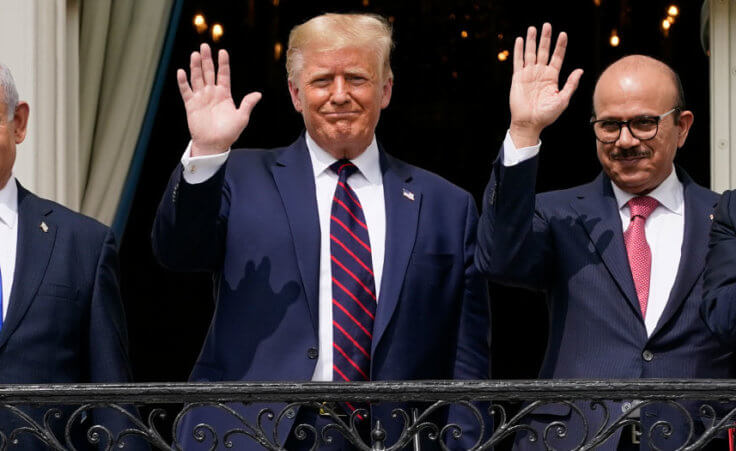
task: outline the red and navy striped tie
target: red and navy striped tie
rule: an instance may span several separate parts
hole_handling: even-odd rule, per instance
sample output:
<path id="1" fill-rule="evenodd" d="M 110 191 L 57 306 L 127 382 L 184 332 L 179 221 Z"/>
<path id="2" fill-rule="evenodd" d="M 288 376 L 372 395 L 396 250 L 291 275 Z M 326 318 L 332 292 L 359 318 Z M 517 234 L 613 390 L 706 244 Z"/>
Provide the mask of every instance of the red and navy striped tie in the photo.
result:
<path id="1" fill-rule="evenodd" d="M 370 357 L 373 326 L 376 307 L 376 296 L 369 235 L 362 207 L 357 195 L 348 184 L 347 179 L 357 171 L 357 167 L 347 159 L 341 159 L 329 167 L 338 174 L 338 181 L 333 200 L 331 215 L 330 237 L 333 305 L 333 380 L 338 381 L 364 381 L 370 379 Z"/>

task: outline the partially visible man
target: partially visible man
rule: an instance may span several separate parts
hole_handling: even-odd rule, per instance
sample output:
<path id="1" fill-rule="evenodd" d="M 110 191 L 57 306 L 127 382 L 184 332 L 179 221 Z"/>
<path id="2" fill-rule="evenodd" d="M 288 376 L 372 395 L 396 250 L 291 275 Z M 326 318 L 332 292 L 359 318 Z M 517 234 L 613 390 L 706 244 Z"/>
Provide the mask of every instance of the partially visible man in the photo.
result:
<path id="1" fill-rule="evenodd" d="M 238 109 L 232 101 L 227 51 L 220 50 L 217 77 L 209 46 L 191 54 L 191 87 L 182 69 L 177 76 L 192 139 L 164 194 L 153 229 L 154 250 L 160 261 L 170 269 L 209 271 L 216 275 L 216 309 L 206 341 L 190 378 L 194 381 L 342 381 L 436 379 L 483 379 L 488 377 L 489 319 L 486 283 L 473 265 L 477 219 L 475 203 L 471 195 L 441 178 L 388 155 L 376 141 L 375 132 L 381 110 L 389 105 L 394 81 L 389 61 L 392 42 L 390 25 L 382 18 L 373 15 L 325 14 L 292 29 L 287 54 L 288 83 L 294 108 L 302 115 L 306 130 L 291 146 L 269 150 L 228 150 L 248 123 L 252 108 L 261 97 L 257 92 L 246 96 Z M 291 450 L 311 446 L 313 436 L 299 442 L 292 432 L 293 425 L 306 423 L 320 428 L 330 420 L 305 407 L 284 411 L 276 436 L 270 433 L 274 423 L 260 419 L 268 439 Z M 191 434 L 196 424 L 211 424 L 221 438 L 228 430 L 244 427 L 235 414 L 203 409 L 190 413 L 179 433 L 186 449 L 208 448 L 210 443 L 197 443 Z M 456 407 L 432 417 L 437 423 L 456 422 L 463 427 L 462 447 L 467 450 L 479 436 L 479 422 L 467 407 Z M 388 446 L 397 440 L 404 421 L 392 416 L 390 403 L 371 406 L 370 420 L 380 420 Z M 254 425 L 261 406 L 232 406 L 249 423 Z M 321 443 L 320 449 L 349 449 L 338 431 L 332 430 L 333 443 Z M 256 441 L 242 436 L 235 446 L 239 449 L 262 449 Z M 350 403 L 331 406 L 337 411 L 350 415 L 355 407 Z M 272 406 L 277 414 L 285 406 Z M 437 444 L 424 443 L 422 450 Z"/>
<path id="2" fill-rule="evenodd" d="M 593 97 L 594 114 L 591 123 L 602 171 L 593 182 L 565 190 L 534 195 L 541 132 L 565 110 L 583 72 L 579 69 L 572 72 L 561 91 L 557 84 L 568 38 L 561 32 L 550 59 L 552 27 L 545 23 L 537 49 L 535 27 L 529 27 L 526 40 L 517 38 L 514 51 L 514 69 L 510 95 L 511 124 L 501 151 L 495 162 L 485 196 L 479 230 L 478 265 L 495 282 L 545 291 L 550 315 L 549 340 L 540 378 L 728 378 L 736 376 L 731 351 L 722 346 L 699 317 L 709 217 L 719 196 L 697 184 L 673 162 L 678 148 L 684 145 L 693 121 L 693 113 L 686 110 L 680 82 L 673 70 L 660 61 L 639 54 L 621 58 L 608 67 L 597 81 Z M 662 427 L 654 429 L 653 442 L 661 449 L 672 449 L 684 445 L 690 430 L 688 419 L 677 410 L 659 403 L 637 411 L 628 401 L 606 404 L 612 419 L 623 413 L 640 416 L 644 432 L 620 429 L 597 449 L 649 449 L 648 433 L 656 420 L 670 421 L 673 435 L 665 440 Z M 558 419 L 569 423 L 565 437 L 549 434 L 553 448 L 570 449 L 585 437 L 581 418 L 568 406 L 554 405 L 535 410 L 535 427 Z M 588 421 L 588 433 L 592 435 L 603 421 L 602 408 L 581 407 Z M 516 440 L 519 447 L 544 447 L 542 439 L 533 444 L 526 436 Z M 699 405 L 689 405 L 694 419 L 700 418 Z M 564 158 L 565 152 L 558 149 L 556 153 Z"/>
<path id="3" fill-rule="evenodd" d="M 730 190 L 723 193 L 715 212 L 710 236 L 709 249 L 706 259 L 706 265 L 704 281 L 704 300 L 702 308 L 703 317 L 708 325 L 724 344 L 732 349 L 736 348 L 736 191 Z"/>
<path id="4" fill-rule="evenodd" d="M 118 284 L 118 267 L 116 246 L 110 230 L 102 224 L 53 202 L 39 198 L 21 186 L 12 173 L 17 146 L 24 141 L 29 114 L 29 104 L 20 100 L 9 69 L 0 63 L 0 302 L 2 314 L 0 318 L 0 384 L 33 383 L 128 382 L 130 378 L 127 350 L 127 332 Z M 84 423 L 87 427 L 99 422 L 115 431 L 127 424 L 122 417 L 113 418 L 96 409 Z M 8 438 L 13 429 L 31 425 L 5 410 L 0 413 L 0 428 Z M 18 449 L 47 449 L 32 433 L 19 433 Z M 64 409 L 64 420 L 52 421 L 57 438 L 64 444 L 64 423 L 76 406 Z M 47 408 L 29 411 L 41 425 Z M 87 442 L 82 430 L 74 428 L 81 435 L 74 440 L 77 447 Z"/>

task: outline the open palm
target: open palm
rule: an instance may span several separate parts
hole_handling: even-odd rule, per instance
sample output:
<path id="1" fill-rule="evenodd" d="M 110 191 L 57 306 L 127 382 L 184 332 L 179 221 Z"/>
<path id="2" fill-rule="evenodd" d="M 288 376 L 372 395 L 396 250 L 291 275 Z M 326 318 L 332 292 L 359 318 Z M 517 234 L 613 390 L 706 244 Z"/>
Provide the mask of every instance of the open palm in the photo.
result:
<path id="1" fill-rule="evenodd" d="M 582 69 L 577 69 L 570 74 L 562 90 L 559 90 L 559 76 L 567 45 L 567 37 L 565 33 L 560 33 L 551 60 L 549 56 L 551 41 L 551 26 L 546 22 L 543 27 L 539 47 L 536 49 L 536 29 L 529 26 L 525 47 L 523 38 L 517 38 L 514 49 L 514 69 L 510 93 L 510 107 L 513 124 L 527 128 L 538 134 L 544 128 L 555 121 L 566 108 L 582 74 Z"/>
<path id="2" fill-rule="evenodd" d="M 248 124 L 251 112 L 261 97 L 261 93 L 253 92 L 244 97 L 239 107 L 236 107 L 231 94 L 229 58 L 226 50 L 219 50 L 217 77 L 210 49 L 207 44 L 202 44 L 199 52 L 193 52 L 190 61 L 190 73 L 191 85 L 187 82 L 185 70 L 177 70 L 177 80 L 186 111 L 188 125 L 192 140 L 192 156 L 209 155 L 224 152 L 234 143 Z"/>

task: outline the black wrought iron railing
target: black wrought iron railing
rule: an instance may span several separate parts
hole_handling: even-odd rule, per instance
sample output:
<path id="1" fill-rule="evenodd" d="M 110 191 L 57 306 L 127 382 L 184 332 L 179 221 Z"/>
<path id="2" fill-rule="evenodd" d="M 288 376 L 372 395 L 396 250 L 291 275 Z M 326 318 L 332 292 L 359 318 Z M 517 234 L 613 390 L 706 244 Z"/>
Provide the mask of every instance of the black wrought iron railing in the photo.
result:
<path id="1" fill-rule="evenodd" d="M 133 442 L 146 442 L 154 449 L 172 450 L 187 449 L 184 438 L 203 445 L 205 449 L 238 449 L 243 440 L 249 440 L 268 450 L 282 450 L 288 438 L 276 432 L 283 421 L 292 423 L 300 418 L 294 413 L 300 409 L 313 409 L 329 422 L 318 429 L 310 424 L 292 424 L 287 429 L 314 449 L 338 435 L 360 450 L 422 449 L 422 441 L 435 442 L 441 449 L 454 448 L 463 434 L 461 425 L 433 423 L 434 414 L 450 405 L 467 410 L 478 423 L 474 425 L 478 435 L 469 449 L 486 450 L 514 437 L 545 449 L 561 449 L 556 441 L 562 438 L 573 440 L 568 449 L 595 449 L 632 424 L 642 427 L 641 441 L 649 441 L 652 449 L 698 450 L 714 439 L 723 440 L 736 414 L 736 380 L 637 380 L 633 381 L 587 380 L 503 381 L 497 380 L 346 383 L 207 383 L 32 385 L 0 385 L 0 449 L 25 449 L 24 444 L 43 444 L 57 450 L 78 449 L 73 430 L 83 428 L 83 438 L 102 449 L 126 449 Z M 347 402 L 366 407 L 390 403 L 411 403 L 412 408 L 396 408 L 391 418 L 371 418 L 369 412 L 360 408 L 349 416 L 341 415 L 334 406 Z M 222 431 L 204 420 L 183 431 L 186 416 L 203 407 L 228 417 L 235 426 Z M 116 416 L 125 419 L 125 428 L 117 429 L 89 422 L 98 410 L 105 410 L 107 419 Z M 254 418 L 247 418 L 238 407 L 278 402 L 278 408 L 264 406 Z M 384 430 L 386 421 L 399 422 L 401 434 L 388 441 Z M 674 411 L 677 417 L 645 418 L 644 412 Z M 371 420 L 369 434 L 359 432 L 359 418 Z M 552 406 L 569 412 L 561 416 L 548 415 Z M 572 421 L 578 425 L 574 437 L 570 437 Z M 486 423 L 488 417 L 493 417 L 493 425 Z"/>

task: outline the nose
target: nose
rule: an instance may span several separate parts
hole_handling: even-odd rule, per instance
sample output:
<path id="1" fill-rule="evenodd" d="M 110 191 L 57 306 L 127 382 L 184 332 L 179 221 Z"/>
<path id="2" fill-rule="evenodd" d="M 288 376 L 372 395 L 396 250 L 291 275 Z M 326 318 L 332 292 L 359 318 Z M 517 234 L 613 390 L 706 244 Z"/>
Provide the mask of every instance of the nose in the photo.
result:
<path id="1" fill-rule="evenodd" d="M 631 133 L 627 125 L 622 125 L 619 137 L 616 143 L 617 146 L 623 148 L 629 148 L 639 144 L 639 140 L 634 136 Z"/>
<path id="2" fill-rule="evenodd" d="M 331 103 L 338 105 L 342 105 L 350 101 L 349 90 L 348 85 L 345 80 L 342 76 L 337 76 L 333 85 L 333 91 L 331 97 Z"/>

